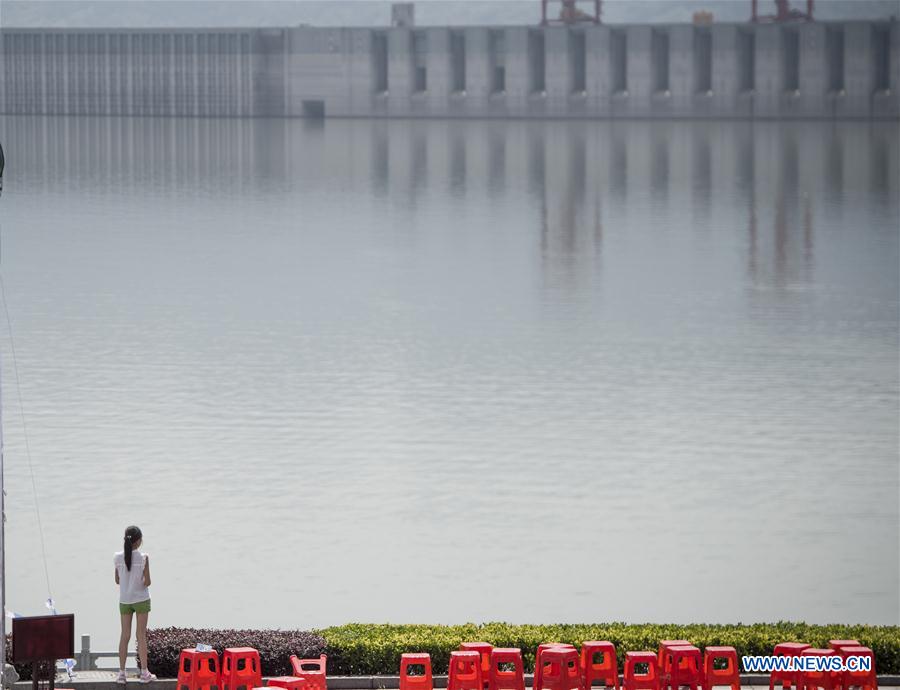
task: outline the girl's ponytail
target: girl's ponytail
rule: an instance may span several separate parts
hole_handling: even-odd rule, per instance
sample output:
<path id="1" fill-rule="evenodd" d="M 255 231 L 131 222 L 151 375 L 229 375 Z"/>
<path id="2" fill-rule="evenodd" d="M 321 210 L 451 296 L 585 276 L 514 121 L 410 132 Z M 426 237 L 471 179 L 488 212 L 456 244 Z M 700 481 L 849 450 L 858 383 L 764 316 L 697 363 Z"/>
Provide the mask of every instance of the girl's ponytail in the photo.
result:
<path id="1" fill-rule="evenodd" d="M 127 570 L 131 571 L 132 557 L 132 553 L 135 543 L 139 541 L 142 537 L 141 530 L 136 526 L 130 526 L 125 530 L 124 543 L 124 560 Z"/>

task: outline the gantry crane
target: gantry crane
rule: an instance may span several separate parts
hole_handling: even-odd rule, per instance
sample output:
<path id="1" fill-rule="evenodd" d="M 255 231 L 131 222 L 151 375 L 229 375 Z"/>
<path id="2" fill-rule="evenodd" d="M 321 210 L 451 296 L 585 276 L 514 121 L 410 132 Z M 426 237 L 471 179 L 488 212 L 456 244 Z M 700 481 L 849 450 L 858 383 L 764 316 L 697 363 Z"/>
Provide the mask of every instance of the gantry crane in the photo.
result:
<path id="1" fill-rule="evenodd" d="M 758 0 L 751 0 L 752 4 L 752 8 L 751 21 L 755 23 L 760 22 L 783 22 L 800 20 L 813 21 L 814 0 L 807 0 L 806 5 L 806 12 L 790 8 L 790 0 L 775 0 L 776 10 L 776 14 L 772 15 L 758 16 Z"/>
<path id="2" fill-rule="evenodd" d="M 601 24 L 601 18 L 602 0 L 593 0 L 593 4 L 594 10 L 593 14 L 578 9 L 576 5 L 577 0 L 559 0 L 561 7 L 558 20 L 548 20 L 547 15 L 548 7 L 550 0 L 541 0 L 542 13 L 541 17 L 541 25 L 547 25 L 551 23 L 574 24 L 585 22 L 590 22 L 596 24 Z"/>

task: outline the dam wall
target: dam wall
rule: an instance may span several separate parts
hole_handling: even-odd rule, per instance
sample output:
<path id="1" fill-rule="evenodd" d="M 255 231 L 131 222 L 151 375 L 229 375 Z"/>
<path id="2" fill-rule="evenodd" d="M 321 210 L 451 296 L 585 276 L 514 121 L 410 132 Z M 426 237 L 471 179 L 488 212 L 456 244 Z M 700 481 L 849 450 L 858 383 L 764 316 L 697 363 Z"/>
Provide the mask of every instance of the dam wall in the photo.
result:
<path id="1" fill-rule="evenodd" d="M 54 114 L 204 116 L 593 118 L 900 119 L 900 21 L 850 21 L 771 24 L 528 26 L 505 27 L 289 28 L 225 30 L 3 30 L 0 34 L 0 112 L 7 114 Z"/>

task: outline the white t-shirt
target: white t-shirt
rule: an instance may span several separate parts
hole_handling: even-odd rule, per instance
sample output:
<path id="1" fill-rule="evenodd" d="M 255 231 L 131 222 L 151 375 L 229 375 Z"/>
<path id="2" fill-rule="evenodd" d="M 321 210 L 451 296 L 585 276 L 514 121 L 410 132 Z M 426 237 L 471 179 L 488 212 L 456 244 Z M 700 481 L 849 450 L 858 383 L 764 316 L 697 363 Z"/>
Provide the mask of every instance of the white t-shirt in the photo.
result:
<path id="1" fill-rule="evenodd" d="M 133 549 L 131 557 L 131 570 L 127 569 L 124 558 L 124 551 L 117 552 L 114 556 L 114 563 L 119 577 L 120 593 L 120 603 L 131 604 L 142 602 L 150 599 L 149 588 L 144 585 L 143 580 L 144 570 L 148 555 Z"/>

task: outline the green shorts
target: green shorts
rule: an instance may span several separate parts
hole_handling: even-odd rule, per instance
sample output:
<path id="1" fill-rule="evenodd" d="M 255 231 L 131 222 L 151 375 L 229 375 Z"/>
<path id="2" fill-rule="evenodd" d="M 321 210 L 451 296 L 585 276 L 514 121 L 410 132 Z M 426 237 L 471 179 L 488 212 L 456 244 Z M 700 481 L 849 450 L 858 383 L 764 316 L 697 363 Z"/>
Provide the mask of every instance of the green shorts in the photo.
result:
<path id="1" fill-rule="evenodd" d="M 122 615 L 127 615 L 132 613 L 145 614 L 150 612 L 151 608 L 151 600 L 147 598 L 147 600 L 140 602 L 128 604 L 122 603 L 119 604 L 119 610 Z"/>

